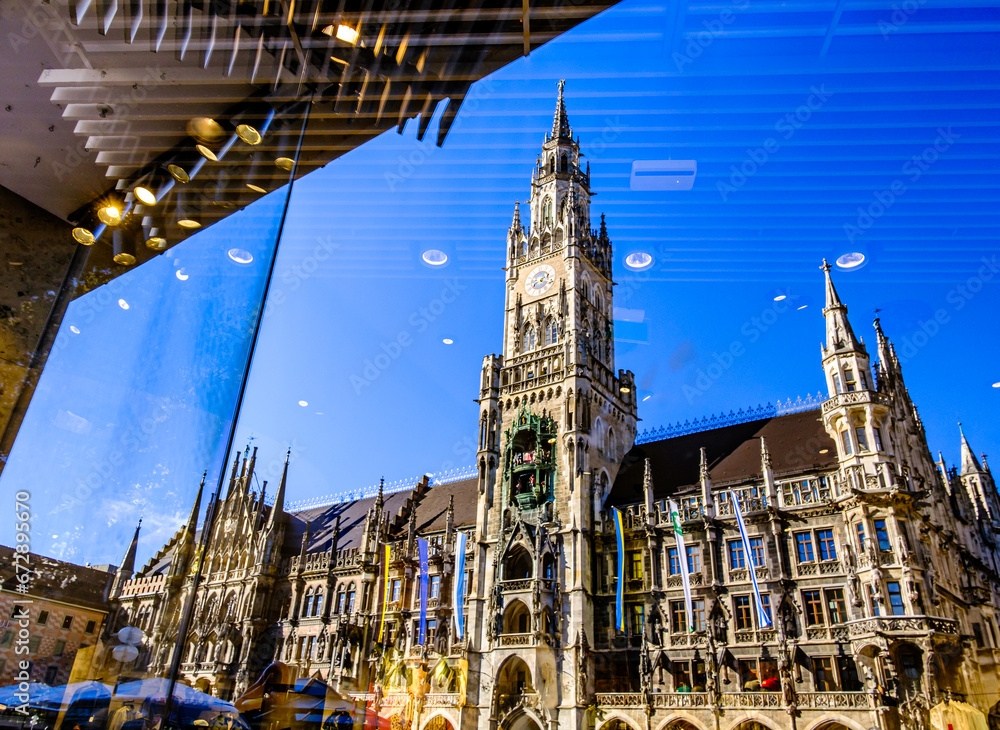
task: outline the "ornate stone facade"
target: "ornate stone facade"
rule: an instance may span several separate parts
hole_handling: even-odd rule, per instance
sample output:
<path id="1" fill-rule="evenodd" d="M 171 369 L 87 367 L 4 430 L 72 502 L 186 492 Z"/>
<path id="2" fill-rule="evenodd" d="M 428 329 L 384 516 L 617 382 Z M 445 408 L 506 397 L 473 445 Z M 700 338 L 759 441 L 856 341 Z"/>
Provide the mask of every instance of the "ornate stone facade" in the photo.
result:
<path id="1" fill-rule="evenodd" d="M 182 677 L 227 698 L 239 692 L 273 659 L 287 662 L 298 677 L 315 677 L 355 704 L 357 721 L 378 712 L 392 728 L 663 730 L 670 728 L 927 728 L 929 708 L 947 697 L 964 697 L 983 711 L 997 700 L 1000 502 L 988 466 L 974 456 L 963 434 L 960 471 L 933 460 L 892 346 L 876 321 L 877 367 L 854 332 L 826 266 L 826 342 L 821 362 L 830 395 L 821 408 L 635 444 L 637 413 L 633 375 L 614 365 L 612 246 L 605 222 L 590 224 L 590 167 L 582 168 L 560 89 L 554 121 L 533 172 L 528 222 L 517 205 L 508 234 L 503 353 L 484 358 L 479 395 L 477 477 L 431 487 L 424 479 L 411 491 L 297 512 L 284 510 L 288 463 L 272 505 L 254 489 L 255 452 L 236 457 L 226 495 L 207 510 L 208 547 L 200 561 L 200 493 L 188 523 L 136 576 L 121 580 L 119 621 L 137 624 L 150 636 L 139 664 L 155 674 L 168 670 L 196 568 L 201 570 L 190 630 L 177 658 Z M 427 641 L 417 644 L 417 536 L 430 541 Z M 678 554 L 666 500 L 677 501 L 688 551 Z M 617 561 L 624 561 L 625 631 L 616 630 Z M 681 587 L 681 560 L 689 565 L 694 609 L 689 627 Z M 625 551 L 619 556 L 610 516 L 612 506 L 624 512 Z M 746 523 L 751 554 L 743 552 L 730 495 L 735 495 Z M 452 606 L 452 583 L 459 570 L 468 576 L 465 604 Z M 469 536 L 466 564 L 454 564 L 457 532 Z M 390 547 L 384 603 L 378 601 L 385 545 Z M 766 619 L 756 607 L 749 570 L 759 583 Z M 466 613 L 466 635 L 456 636 L 454 611 Z"/>

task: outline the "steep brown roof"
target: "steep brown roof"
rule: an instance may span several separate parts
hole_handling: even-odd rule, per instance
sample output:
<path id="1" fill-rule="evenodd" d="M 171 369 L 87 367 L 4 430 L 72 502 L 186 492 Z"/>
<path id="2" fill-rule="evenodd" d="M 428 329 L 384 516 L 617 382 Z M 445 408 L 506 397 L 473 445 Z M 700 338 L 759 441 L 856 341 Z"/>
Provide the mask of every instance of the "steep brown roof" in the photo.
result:
<path id="1" fill-rule="evenodd" d="M 329 549 L 338 516 L 341 520 L 338 549 L 355 548 L 361 545 L 367 514 L 375 502 L 374 496 L 355 501 L 319 507 L 292 513 L 285 547 L 297 555 L 307 522 L 311 522 L 308 552 L 321 552 Z M 477 506 L 476 478 L 429 486 L 416 500 L 417 522 L 417 531 L 421 533 L 444 530 L 450 497 L 455 496 L 455 527 L 475 524 Z M 412 494 L 412 490 L 407 490 L 384 496 L 384 510 L 391 520 L 398 514 Z"/>
<path id="2" fill-rule="evenodd" d="M 32 553 L 28 557 L 32 574 L 28 595 L 103 611 L 107 611 L 106 594 L 114 577 L 114 573 L 66 562 Z M 14 559 L 15 549 L 0 545 L 0 587 L 6 591 L 14 592 L 19 584 Z"/>
<path id="3" fill-rule="evenodd" d="M 700 448 L 705 447 L 712 485 L 761 479 L 760 437 L 765 438 L 771 458 L 772 468 L 776 477 L 832 468 L 836 465 L 836 446 L 823 427 L 818 409 L 801 412 L 708 430 L 634 446 L 626 455 L 615 481 L 609 501 L 614 504 L 634 504 L 643 500 L 642 489 L 645 459 L 650 458 L 655 499 L 662 499 L 699 484 Z"/>

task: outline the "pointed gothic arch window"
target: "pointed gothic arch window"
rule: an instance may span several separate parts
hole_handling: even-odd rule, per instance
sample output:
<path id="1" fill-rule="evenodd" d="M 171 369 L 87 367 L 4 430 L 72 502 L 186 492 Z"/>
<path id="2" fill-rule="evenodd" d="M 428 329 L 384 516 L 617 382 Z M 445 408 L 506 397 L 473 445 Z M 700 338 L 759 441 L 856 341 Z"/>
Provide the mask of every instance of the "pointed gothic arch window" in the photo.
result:
<path id="1" fill-rule="evenodd" d="M 553 580 L 555 577 L 555 558 L 550 554 L 546 554 L 543 559 L 542 577 L 547 580 Z"/>
<path id="2" fill-rule="evenodd" d="M 552 198 L 547 196 L 543 201 L 542 208 L 542 226 L 551 226 L 553 222 L 553 203 Z"/>
<path id="3" fill-rule="evenodd" d="M 337 595 L 336 608 L 336 614 L 342 614 L 345 608 L 346 594 L 345 586 L 341 584 L 338 589 Z"/>
<path id="4" fill-rule="evenodd" d="M 548 165 L 548 172 L 552 174 L 555 170 L 555 154 L 549 156 Z"/>
<path id="5" fill-rule="evenodd" d="M 536 335 L 534 327 L 529 324 L 524 334 L 523 349 L 526 353 L 534 350 L 536 346 Z"/>
<path id="6" fill-rule="evenodd" d="M 313 616 L 317 616 L 321 615 L 323 602 L 324 598 L 324 594 L 322 588 L 317 588 L 315 596 L 315 601 L 314 605 Z"/>
<path id="7" fill-rule="evenodd" d="M 558 326 L 555 317 L 549 317 L 546 321 L 544 329 L 545 341 L 546 345 L 558 344 Z"/>
<path id="8" fill-rule="evenodd" d="M 313 590 L 314 589 L 310 588 L 306 590 L 305 599 L 305 604 L 303 612 L 303 616 L 308 617 L 313 615 L 313 605 L 314 601 Z"/>
<path id="9" fill-rule="evenodd" d="M 561 155 L 560 162 L 560 171 L 564 173 L 568 172 L 569 168 L 568 157 L 565 153 Z"/>
<path id="10" fill-rule="evenodd" d="M 610 461 L 614 461 L 616 459 L 615 440 L 613 428 L 609 428 L 607 440 L 607 457 Z"/>
<path id="11" fill-rule="evenodd" d="M 352 581 L 348 587 L 345 611 L 348 613 L 353 613 L 355 609 L 355 600 L 356 594 L 355 585 Z"/>

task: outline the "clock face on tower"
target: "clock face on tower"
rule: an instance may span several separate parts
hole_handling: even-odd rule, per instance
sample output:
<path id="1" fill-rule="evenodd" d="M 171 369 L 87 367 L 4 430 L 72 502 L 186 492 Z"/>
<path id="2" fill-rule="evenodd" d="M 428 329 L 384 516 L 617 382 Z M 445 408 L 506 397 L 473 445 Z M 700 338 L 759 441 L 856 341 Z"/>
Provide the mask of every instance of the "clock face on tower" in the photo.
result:
<path id="1" fill-rule="evenodd" d="M 550 265 L 539 265 L 532 270 L 527 276 L 524 285 L 525 290 L 528 295 L 535 296 L 543 294 L 552 286 L 555 281 L 555 270 Z"/>

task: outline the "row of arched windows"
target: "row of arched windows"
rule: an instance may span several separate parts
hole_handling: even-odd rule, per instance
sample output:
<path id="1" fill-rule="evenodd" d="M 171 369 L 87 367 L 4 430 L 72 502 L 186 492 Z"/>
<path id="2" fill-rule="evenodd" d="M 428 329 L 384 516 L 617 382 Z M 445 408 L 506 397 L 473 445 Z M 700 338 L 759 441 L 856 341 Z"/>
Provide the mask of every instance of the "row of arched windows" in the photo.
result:
<path id="1" fill-rule="evenodd" d="M 322 616 L 325 593 L 322 586 L 311 587 L 305 590 L 300 617 L 304 618 Z M 338 587 L 335 596 L 334 612 L 338 614 L 355 612 L 356 592 L 355 582 L 347 584 L 342 584 Z"/>

